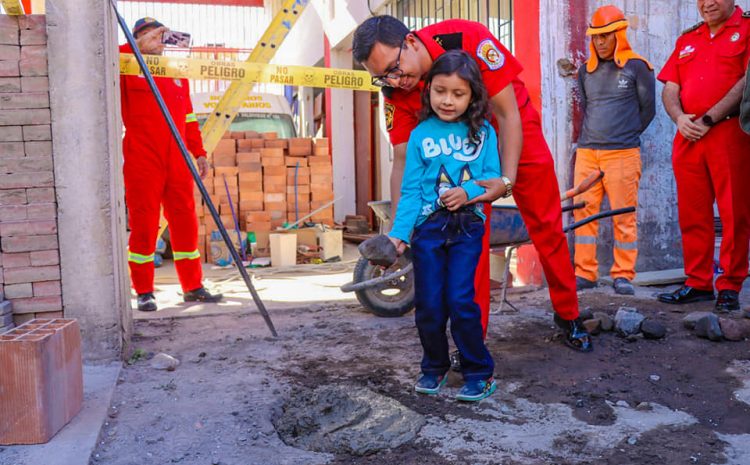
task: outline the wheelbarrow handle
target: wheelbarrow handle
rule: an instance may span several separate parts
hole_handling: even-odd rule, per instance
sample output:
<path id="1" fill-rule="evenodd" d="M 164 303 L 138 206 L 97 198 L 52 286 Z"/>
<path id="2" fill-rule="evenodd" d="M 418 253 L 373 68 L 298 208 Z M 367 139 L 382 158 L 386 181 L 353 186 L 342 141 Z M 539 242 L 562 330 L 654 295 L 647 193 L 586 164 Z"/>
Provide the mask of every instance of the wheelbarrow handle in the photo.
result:
<path id="1" fill-rule="evenodd" d="M 631 213 L 636 211 L 636 207 L 627 207 L 618 209 L 601 212 L 597 214 L 588 217 L 576 222 L 570 224 L 564 228 L 564 232 L 566 233 L 577 228 L 594 221 L 604 218 L 615 216 L 622 214 Z"/>
<path id="2" fill-rule="evenodd" d="M 593 172 L 578 184 L 578 185 L 562 194 L 561 199 L 563 201 L 570 199 L 590 189 L 591 187 L 602 179 L 604 175 L 604 172 L 600 170 Z"/>
<path id="3" fill-rule="evenodd" d="M 380 277 L 357 283 L 351 282 L 345 284 L 340 287 L 342 292 L 355 292 L 377 286 L 385 282 L 402 277 L 412 271 L 413 267 L 413 263 L 410 263 L 400 270 Z"/>
<path id="4" fill-rule="evenodd" d="M 567 212 L 583 208 L 586 206 L 586 202 L 581 202 L 573 204 L 562 207 L 562 212 Z"/>

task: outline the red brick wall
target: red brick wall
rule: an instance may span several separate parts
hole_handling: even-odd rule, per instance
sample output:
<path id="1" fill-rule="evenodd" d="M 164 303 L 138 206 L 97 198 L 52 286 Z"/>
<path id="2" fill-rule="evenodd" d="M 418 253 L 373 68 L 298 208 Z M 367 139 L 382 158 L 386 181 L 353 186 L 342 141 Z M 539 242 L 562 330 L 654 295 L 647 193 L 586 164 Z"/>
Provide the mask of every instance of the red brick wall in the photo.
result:
<path id="1" fill-rule="evenodd" d="M 0 289 L 12 305 L 16 325 L 36 317 L 62 317 L 62 307 L 57 227 L 57 218 L 51 134 L 45 15 L 18 17 L 2 15 L 0 20 Z"/>

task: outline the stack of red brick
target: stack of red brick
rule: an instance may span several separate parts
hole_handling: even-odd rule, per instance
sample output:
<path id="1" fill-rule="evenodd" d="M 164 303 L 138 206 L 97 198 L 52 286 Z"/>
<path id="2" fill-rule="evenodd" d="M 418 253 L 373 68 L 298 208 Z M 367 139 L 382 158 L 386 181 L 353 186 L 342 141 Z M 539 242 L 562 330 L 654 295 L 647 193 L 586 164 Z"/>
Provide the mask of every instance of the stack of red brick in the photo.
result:
<path id="1" fill-rule="evenodd" d="M 17 325 L 36 317 L 53 318 L 62 317 L 60 274 L 54 181 L 46 52 L 46 28 L 45 17 L 41 15 L 18 17 L 2 15 L 0 19 L 0 253 L 0 282 L 5 298 L 11 301 Z"/>
<path id="2" fill-rule="evenodd" d="M 227 132 L 211 155 L 212 171 L 204 182 L 225 227 L 234 231 L 233 208 L 242 232 L 266 233 L 281 226 L 286 222 L 292 223 L 333 201 L 332 168 L 328 140 L 324 138 L 313 139 L 305 138 L 278 139 L 275 133 L 248 132 Z M 196 203 L 201 224 L 199 228 L 199 244 L 206 244 L 210 239 L 210 234 L 216 227 L 206 206 L 200 201 L 199 194 L 196 189 Z M 333 204 L 312 216 L 309 221 L 333 225 Z M 205 246 L 201 251 L 203 256 L 207 257 Z"/>

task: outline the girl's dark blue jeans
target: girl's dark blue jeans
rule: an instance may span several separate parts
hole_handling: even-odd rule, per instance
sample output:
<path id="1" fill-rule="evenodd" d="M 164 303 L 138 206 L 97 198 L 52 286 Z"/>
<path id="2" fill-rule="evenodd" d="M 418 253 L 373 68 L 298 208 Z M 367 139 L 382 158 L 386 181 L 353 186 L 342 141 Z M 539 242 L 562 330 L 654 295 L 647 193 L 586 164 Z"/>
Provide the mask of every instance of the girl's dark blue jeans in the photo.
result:
<path id="1" fill-rule="evenodd" d="M 484 232 L 484 224 L 481 218 L 467 208 L 454 212 L 439 209 L 415 229 L 411 242 L 415 279 L 416 322 L 423 350 L 421 369 L 424 374 L 443 375 L 450 369 L 449 348 L 446 330 L 448 319 L 451 323 L 451 334 L 460 353 L 462 370 L 465 381 L 485 379 L 493 375 L 494 362 L 484 343 L 480 309 L 474 300 L 474 284 L 475 270 L 482 251 L 482 236 Z"/>

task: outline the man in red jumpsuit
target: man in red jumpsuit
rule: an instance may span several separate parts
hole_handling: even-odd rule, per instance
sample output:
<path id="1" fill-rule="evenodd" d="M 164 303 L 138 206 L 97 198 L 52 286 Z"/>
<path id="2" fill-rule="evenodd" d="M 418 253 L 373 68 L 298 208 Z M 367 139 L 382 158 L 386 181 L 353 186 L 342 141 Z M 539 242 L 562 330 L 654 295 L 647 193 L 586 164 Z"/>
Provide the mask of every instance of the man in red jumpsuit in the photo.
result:
<path id="1" fill-rule="evenodd" d="M 141 76 L 121 76 L 121 102 L 125 136 L 123 142 L 126 204 L 129 212 L 130 235 L 128 259 L 133 287 L 138 295 L 138 310 L 154 312 L 157 308 L 154 296 L 154 256 L 162 204 L 169 225 L 171 242 L 176 269 L 184 294 L 184 301 L 218 302 L 222 296 L 210 294 L 202 285 L 202 267 L 197 245 L 198 227 L 193 194 L 193 180 L 145 78 Z M 201 177 L 205 177 L 209 168 L 197 120 L 192 108 L 187 79 L 158 78 L 154 80 L 187 147 L 195 157 Z M 136 22 L 133 31 L 139 49 L 143 54 L 161 55 L 164 48 L 160 38 L 167 29 L 153 18 L 142 18 Z M 130 45 L 120 45 L 120 52 L 132 53 Z"/>
<path id="2" fill-rule="evenodd" d="M 672 304 L 681 304 L 715 299 L 713 275 L 714 238 L 713 204 L 717 203 L 723 231 L 719 260 L 723 273 L 716 279 L 715 286 L 718 291 L 716 310 L 720 312 L 739 310 L 739 292 L 748 273 L 748 244 L 750 233 L 750 137 L 741 130 L 737 116 L 745 81 L 745 74 L 750 56 L 750 19 L 733 0 L 698 0 L 697 4 L 704 21 L 687 30 L 678 38 L 675 49 L 658 77 L 665 85 L 662 96 L 666 111 L 678 126 L 673 145 L 673 167 L 677 186 L 679 221 L 682 234 L 684 263 L 687 280 L 677 291 L 658 295 L 660 301 Z"/>
<path id="3" fill-rule="evenodd" d="M 566 332 L 565 342 L 572 348 L 583 351 L 593 350 L 591 339 L 580 321 L 575 278 L 566 239 L 562 231 L 560 195 L 552 157 L 542 133 L 539 115 L 532 105 L 526 87 L 518 77 L 522 69 L 520 64 L 483 24 L 462 20 L 447 20 L 411 33 L 402 22 L 391 16 L 377 16 L 367 20 L 356 29 L 353 41 L 353 55 L 373 75 L 373 83 L 382 86 L 385 99 L 386 124 L 394 151 L 394 164 L 391 179 L 391 195 L 394 206 L 398 202 L 407 144 L 411 132 L 418 124 L 421 105 L 422 80 L 437 57 L 449 49 L 462 49 L 469 53 L 479 65 L 491 104 L 494 125 L 498 133 L 503 177 L 499 184 L 484 183 L 489 191 L 477 201 L 490 202 L 499 197 L 513 194 L 533 242 L 539 253 L 548 283 L 551 300 L 556 313 L 555 320 Z M 487 220 L 484 252 L 476 271 L 475 298 L 482 311 L 482 322 L 486 333 L 489 313 L 489 222 Z"/>

